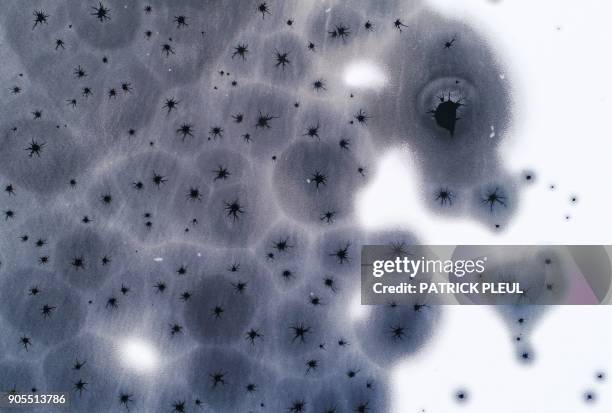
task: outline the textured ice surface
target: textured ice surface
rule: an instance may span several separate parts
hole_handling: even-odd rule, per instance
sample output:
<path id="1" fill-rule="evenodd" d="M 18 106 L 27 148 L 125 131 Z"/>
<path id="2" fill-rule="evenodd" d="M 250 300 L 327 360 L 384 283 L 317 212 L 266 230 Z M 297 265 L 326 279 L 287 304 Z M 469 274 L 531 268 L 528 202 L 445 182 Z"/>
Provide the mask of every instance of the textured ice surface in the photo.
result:
<path id="1" fill-rule="evenodd" d="M 511 119 L 510 86 L 498 76 L 500 65 L 491 46 L 472 28 L 430 12 L 417 1 L 284 2 L 192 1 L 7 1 L 0 18 L 1 31 L 0 170 L 2 219 L 0 225 L 0 391 L 68 391 L 73 401 L 66 411 L 205 412 L 384 412 L 390 408 L 390 367 L 425 347 L 439 319 L 439 308 L 419 303 L 354 310 L 359 287 L 359 246 L 368 243 L 417 244 L 418 237 L 408 231 L 370 233 L 358 227 L 354 210 L 355 195 L 366 186 L 381 154 L 402 144 L 413 153 L 422 184 L 418 197 L 426 207 L 456 217 L 475 217 L 493 230 L 510 220 L 518 202 L 517 179 L 503 169 L 497 150 Z"/>

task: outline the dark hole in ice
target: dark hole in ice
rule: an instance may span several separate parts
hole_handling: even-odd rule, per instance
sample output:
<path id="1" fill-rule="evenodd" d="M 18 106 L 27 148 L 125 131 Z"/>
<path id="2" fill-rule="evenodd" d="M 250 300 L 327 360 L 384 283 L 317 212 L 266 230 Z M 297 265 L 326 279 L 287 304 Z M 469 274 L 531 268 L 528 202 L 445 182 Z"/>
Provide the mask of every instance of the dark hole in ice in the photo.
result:
<path id="1" fill-rule="evenodd" d="M 434 110 L 430 110 L 428 113 L 432 114 L 438 126 L 449 131 L 450 135 L 454 136 L 456 124 L 460 117 L 457 116 L 459 108 L 462 106 L 461 99 L 454 101 L 449 94 L 447 99 L 444 95 L 439 97 L 440 102 Z"/>

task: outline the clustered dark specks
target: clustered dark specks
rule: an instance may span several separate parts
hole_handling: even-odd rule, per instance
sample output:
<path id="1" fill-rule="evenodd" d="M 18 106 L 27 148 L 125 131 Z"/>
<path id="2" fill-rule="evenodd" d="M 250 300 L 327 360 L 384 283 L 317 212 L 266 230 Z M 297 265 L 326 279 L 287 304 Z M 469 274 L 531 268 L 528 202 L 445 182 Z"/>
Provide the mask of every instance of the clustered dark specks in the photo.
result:
<path id="1" fill-rule="evenodd" d="M 193 411 L 374 412 L 389 410 L 388 366 L 418 349 L 435 325 L 435 306 L 387 306 L 375 309 L 377 323 L 355 326 L 338 317 L 350 296 L 362 241 L 358 236 L 323 241 L 347 225 L 357 230 L 351 197 L 366 183 L 373 160 L 367 153 L 376 113 L 359 91 L 347 87 L 331 70 L 312 71 L 340 50 L 346 50 L 377 36 L 403 36 L 412 25 L 409 16 L 361 12 L 337 15 L 324 27 L 273 1 L 242 2 L 188 6 L 142 0 L 119 5 L 118 1 L 76 1 L 66 6 L 46 1 L 35 7 L 16 1 L 0 15 L 11 62 L 0 69 L 4 92 L 0 160 L 0 225 L 0 349 L 0 391 L 63 391 L 69 393 L 74 411 Z M 465 103 L 443 90 L 437 106 L 428 109 L 433 122 L 453 136 Z M 492 215 L 514 201 L 504 187 L 494 187 L 477 201 Z M 464 194 L 444 182 L 428 201 L 452 209 Z M 462 40 L 457 35 L 431 48 L 451 54 Z M 312 385 L 314 379 L 331 380 L 336 396 Z M 149 355 L 146 347 L 126 348 L 125 340 L 143 340 L 158 353 Z M 384 356 L 362 355 L 360 347 L 376 348 Z M 306 144 L 311 154 L 289 157 Z M 326 13 L 322 6 L 313 4 L 313 14 Z M 597 380 L 606 380 L 604 371 L 597 373 Z M 180 382 L 167 372 L 180 372 Z M 290 184 L 287 192 L 278 183 Z"/>

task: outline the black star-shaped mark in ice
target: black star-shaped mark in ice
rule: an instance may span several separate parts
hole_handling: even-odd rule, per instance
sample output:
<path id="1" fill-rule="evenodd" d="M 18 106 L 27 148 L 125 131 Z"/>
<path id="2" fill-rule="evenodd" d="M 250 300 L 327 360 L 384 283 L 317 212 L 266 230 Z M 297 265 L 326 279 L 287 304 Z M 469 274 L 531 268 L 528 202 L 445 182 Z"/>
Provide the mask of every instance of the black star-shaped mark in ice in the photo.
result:
<path id="1" fill-rule="evenodd" d="M 176 131 L 176 133 L 182 136 L 182 138 L 183 142 L 187 136 L 192 137 L 193 137 L 193 125 L 192 125 L 188 123 L 183 123 Z"/>
<path id="2" fill-rule="evenodd" d="M 46 144 L 45 142 L 39 142 L 32 139 L 30 145 L 24 149 L 29 152 L 28 157 L 32 157 L 35 155 L 39 157 L 40 157 L 42 151 Z"/>
<path id="3" fill-rule="evenodd" d="M 183 328 L 181 325 L 174 323 L 176 324 L 171 325 L 170 332 L 171 336 L 176 336 L 174 335 L 178 334 L 182 333 Z"/>
<path id="4" fill-rule="evenodd" d="M 33 29 L 38 25 L 47 24 L 47 20 L 49 17 L 48 13 L 47 15 L 43 10 L 36 10 L 33 12 L 34 18 L 34 24 L 32 28 Z"/>
<path id="5" fill-rule="evenodd" d="M 175 413 L 184 413 L 186 412 L 185 401 L 175 401 L 172 405 L 173 409 L 172 412 Z"/>
<path id="6" fill-rule="evenodd" d="M 350 243 L 347 243 L 344 247 L 340 248 L 339 248 L 335 251 L 329 254 L 331 256 L 336 257 L 337 260 L 339 264 L 343 264 L 345 262 L 350 260 L 348 252 L 349 246 L 350 248 Z"/>
<path id="7" fill-rule="evenodd" d="M 309 183 L 314 182 L 316 186 L 316 189 L 319 189 L 320 184 L 321 185 L 325 186 L 327 181 L 327 176 L 323 174 L 319 171 L 315 171 L 311 177 L 306 181 Z"/>
<path id="8" fill-rule="evenodd" d="M 78 393 L 79 391 L 79 396 L 81 396 L 83 391 L 86 391 L 88 383 L 83 381 L 84 380 L 80 379 L 74 384 L 74 388 Z"/>
<path id="9" fill-rule="evenodd" d="M 241 214 L 245 213 L 244 209 L 240 204 L 238 199 L 234 199 L 236 200 L 229 202 L 225 202 L 225 206 L 224 206 L 226 213 L 227 216 L 232 218 L 235 221 L 239 219 Z"/>
<path id="10" fill-rule="evenodd" d="M 495 188 L 495 190 L 487 194 L 486 197 L 481 200 L 481 204 L 488 204 L 491 212 L 492 212 L 496 204 L 502 206 L 506 207 L 505 201 L 506 197 L 502 194 L 499 188 Z"/>
<path id="11" fill-rule="evenodd" d="M 391 334 L 393 339 L 396 340 L 402 340 L 405 335 L 405 328 L 401 326 L 397 325 L 399 326 L 393 326 L 391 329 Z"/>
<path id="12" fill-rule="evenodd" d="M 261 334 L 260 334 L 258 330 L 252 329 L 246 333 L 246 340 L 250 342 L 253 346 L 254 345 L 256 340 L 259 339 L 260 339 L 264 336 Z"/>
<path id="13" fill-rule="evenodd" d="M 172 110 L 177 109 L 178 105 L 181 102 L 172 97 L 168 98 L 167 97 L 163 106 L 164 109 L 168 109 L 167 110 L 168 115 Z"/>
<path id="14" fill-rule="evenodd" d="M 222 318 L 221 317 L 224 312 L 224 310 L 221 306 L 217 305 L 212 309 L 212 313 L 216 319 Z"/>
<path id="15" fill-rule="evenodd" d="M 268 114 L 270 113 L 263 114 L 260 110 L 258 117 L 256 121 L 255 127 L 258 128 L 266 129 L 270 129 L 270 122 L 271 120 L 276 118 L 275 116 Z"/>
<path id="16" fill-rule="evenodd" d="M 91 15 L 96 17 L 100 22 L 104 22 L 110 20 L 110 9 L 104 6 L 102 2 L 99 2 L 98 6 L 94 6 L 90 7 L 94 10 L 91 14 Z"/>
<path id="17" fill-rule="evenodd" d="M 31 338 L 27 336 L 23 335 L 25 336 L 20 337 L 20 343 L 22 344 L 26 351 L 28 351 L 28 346 L 31 346 L 32 344 Z"/>
<path id="18" fill-rule="evenodd" d="M 306 406 L 306 402 L 303 400 L 294 400 L 288 410 L 291 413 L 301 413 L 305 412 Z"/>
<path id="19" fill-rule="evenodd" d="M 442 188 L 437 192 L 435 200 L 439 202 L 441 206 L 445 206 L 447 204 L 452 207 L 453 198 L 454 200 L 455 196 L 453 192 L 446 188 Z"/>
<path id="20" fill-rule="evenodd" d="M 225 385 L 225 373 L 221 372 L 218 371 L 208 375 L 210 376 L 212 383 L 212 387 L 215 388 L 219 385 Z"/>
<path id="21" fill-rule="evenodd" d="M 162 45 L 162 54 L 165 54 L 167 58 L 171 54 L 175 54 L 175 52 L 171 45 L 167 43 L 166 43 Z"/>
<path id="22" fill-rule="evenodd" d="M 153 174 L 152 181 L 158 188 L 163 184 L 167 182 L 167 181 L 166 177 L 159 174 L 157 174 L 154 170 Z"/>
<path id="23" fill-rule="evenodd" d="M 332 224 L 334 221 L 336 213 L 335 211 L 326 211 L 321 215 L 320 220 L 328 224 Z"/>
<path id="24" fill-rule="evenodd" d="M 276 60 L 275 66 L 277 67 L 281 66 L 280 67 L 284 70 L 287 65 L 290 65 L 291 61 L 288 57 L 290 53 L 291 52 L 284 52 L 282 53 L 277 50 L 275 50 L 275 62 Z"/>
<path id="25" fill-rule="evenodd" d="M 119 394 L 119 401 L 121 405 L 123 405 L 129 412 L 129 404 L 133 402 L 132 395 L 128 393 L 123 393 L 123 392 Z"/>
<path id="26" fill-rule="evenodd" d="M 299 324 L 290 328 L 293 332 L 294 336 L 291 342 L 295 342 L 298 338 L 303 344 L 305 342 L 306 334 L 310 332 L 310 327 L 306 327 L 301 323 Z"/>
<path id="27" fill-rule="evenodd" d="M 224 130 L 219 126 L 214 126 L 209 129 L 209 140 L 211 139 L 215 140 L 218 138 L 222 138 Z"/>
<path id="28" fill-rule="evenodd" d="M 47 318 L 51 317 L 53 310 L 57 309 L 56 308 L 55 306 L 51 306 L 51 305 L 46 304 L 42 306 L 40 310 L 43 317 Z"/>
<path id="29" fill-rule="evenodd" d="M 212 172 L 215 174 L 213 181 L 216 181 L 220 179 L 223 180 L 227 179 L 231 174 L 228 169 L 220 165 L 219 165 L 217 169 Z"/>
<path id="30" fill-rule="evenodd" d="M 83 256 L 78 256 L 74 258 L 73 259 L 70 264 L 73 267 L 77 270 L 85 269 L 85 261 Z"/>
<path id="31" fill-rule="evenodd" d="M 174 21 L 177 25 L 177 28 L 186 27 L 188 26 L 187 19 L 187 17 L 183 15 L 179 15 L 174 17 Z"/>
<path id="32" fill-rule="evenodd" d="M 235 48 L 234 46 L 234 51 L 232 55 L 232 59 L 237 55 L 241 57 L 244 60 L 246 60 L 246 56 L 249 51 L 248 49 L 248 45 L 246 44 L 238 44 Z"/>
<path id="33" fill-rule="evenodd" d="M 393 24 L 395 28 L 396 29 L 401 32 L 402 31 L 402 27 L 408 27 L 407 25 L 403 24 L 401 20 L 399 18 L 395 20 Z"/>
<path id="34" fill-rule="evenodd" d="M 271 14 L 268 6 L 266 2 L 261 2 L 263 3 L 258 4 L 257 9 L 258 12 L 262 14 L 262 19 L 265 19 L 265 15 L 267 14 Z"/>

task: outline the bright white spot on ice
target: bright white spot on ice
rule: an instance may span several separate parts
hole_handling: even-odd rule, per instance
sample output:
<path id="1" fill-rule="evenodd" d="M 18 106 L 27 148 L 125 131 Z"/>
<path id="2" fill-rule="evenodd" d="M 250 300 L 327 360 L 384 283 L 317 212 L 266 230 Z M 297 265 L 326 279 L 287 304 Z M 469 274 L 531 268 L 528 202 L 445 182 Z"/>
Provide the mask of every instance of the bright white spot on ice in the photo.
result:
<path id="1" fill-rule="evenodd" d="M 358 291 L 354 296 L 349 305 L 348 313 L 349 317 L 352 321 L 356 321 L 362 319 L 368 314 L 369 310 L 369 306 L 361 305 L 361 293 Z"/>
<path id="2" fill-rule="evenodd" d="M 136 371 L 143 373 L 151 372 L 158 365 L 158 355 L 155 349 L 149 343 L 137 338 L 129 338 L 122 342 L 119 348 L 121 360 L 124 365 Z"/>
<path id="3" fill-rule="evenodd" d="M 163 258 L 161 257 L 158 257 L 154 258 L 154 261 L 157 262 L 162 262 L 163 260 Z"/>
<path id="4" fill-rule="evenodd" d="M 380 67 L 373 63 L 365 61 L 351 62 L 345 69 L 343 77 L 345 83 L 350 87 L 361 88 L 378 89 L 385 85 L 387 79 L 386 79 L 385 75 Z"/>

